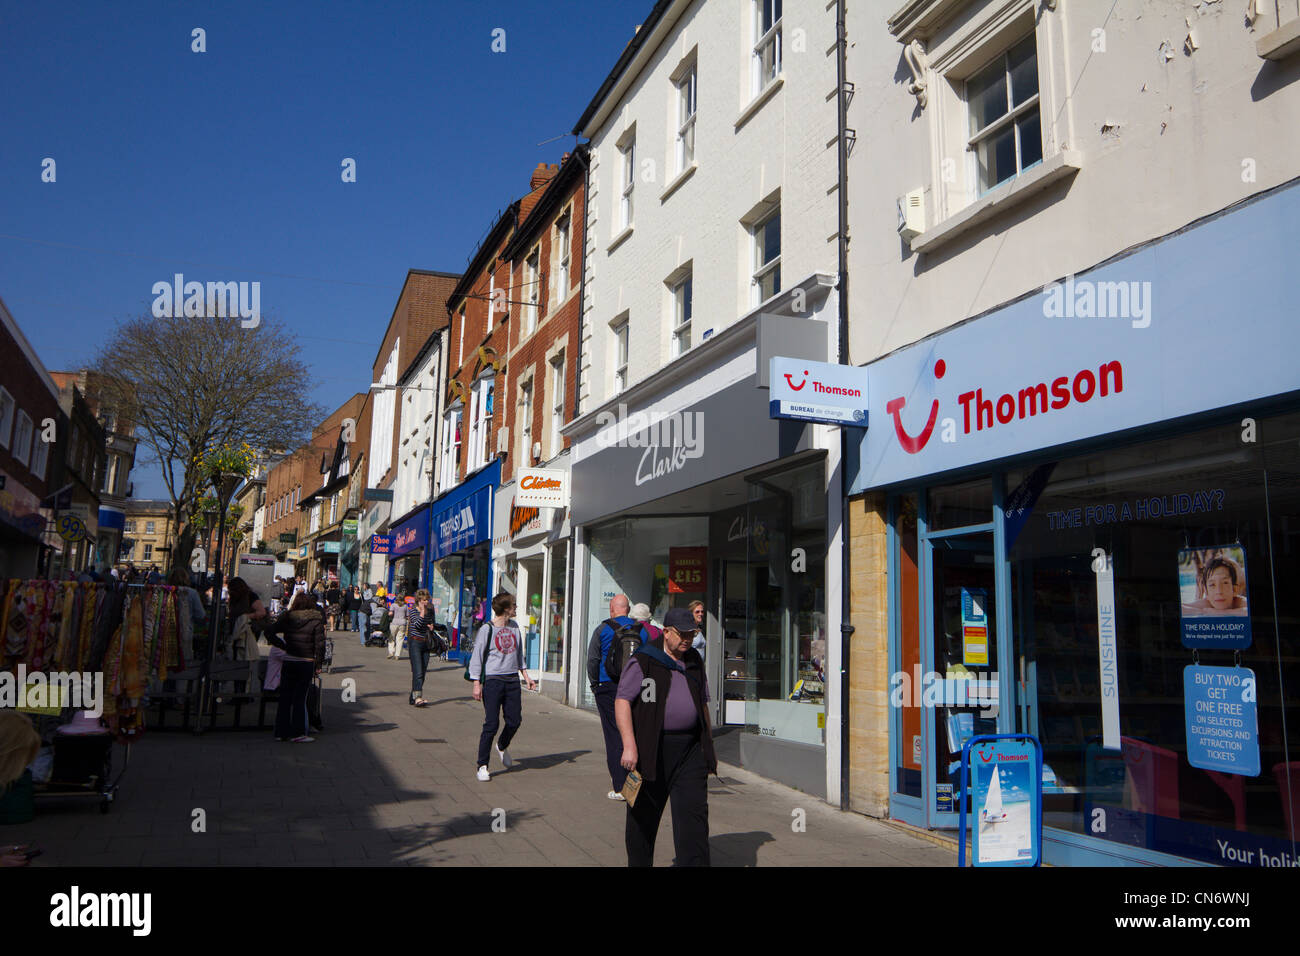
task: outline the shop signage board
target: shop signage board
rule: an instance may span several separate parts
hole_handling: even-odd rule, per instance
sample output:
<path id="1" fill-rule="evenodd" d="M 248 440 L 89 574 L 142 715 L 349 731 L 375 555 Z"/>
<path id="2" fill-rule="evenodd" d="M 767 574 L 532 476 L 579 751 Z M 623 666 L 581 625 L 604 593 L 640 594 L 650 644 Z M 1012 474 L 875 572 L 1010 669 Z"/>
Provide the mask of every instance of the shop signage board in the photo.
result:
<path id="1" fill-rule="evenodd" d="M 1261 770 L 1255 676 L 1250 668 L 1191 665 L 1184 668 L 1184 688 L 1188 762 L 1194 767 L 1209 771 L 1253 777 L 1259 776 Z"/>
<path id="2" fill-rule="evenodd" d="M 1093 437 L 1210 412 L 1298 390 L 1292 351 L 1276 344 L 1294 340 L 1294 310 L 1281 278 L 1245 283 L 1223 282 L 1220 270 L 1187 268 L 1190 262 L 1224 262 L 1256 265 L 1259 236 L 1270 236 L 1270 249 L 1300 248 L 1300 188 L 1290 187 L 1062 283 L 1055 283 L 1005 307 L 901 349 L 869 365 L 867 403 L 878 423 L 858 436 L 849 459 L 850 494 L 1016 456 L 1034 454 Z M 1190 384 L 1187 370 L 1205 367 L 1208 360 L 1218 369 L 1249 369 L 1249 374 L 1206 375 Z M 1223 335 L 1224 316 L 1250 316 L 1250 334 Z"/>
<path id="3" fill-rule="evenodd" d="M 426 548 L 429 541 L 429 510 L 426 505 L 392 529 L 392 555 L 398 556 Z"/>
<path id="4" fill-rule="evenodd" d="M 319 552 L 330 554 L 337 554 L 340 550 L 340 542 L 334 541 L 324 541 L 322 542 L 317 542 L 316 550 Z"/>
<path id="5" fill-rule="evenodd" d="M 277 540 L 281 543 L 294 544 L 296 541 L 296 532 L 290 532 L 288 533 L 280 533 Z"/>
<path id="6" fill-rule="evenodd" d="M 59 515 L 56 522 L 56 526 L 59 536 L 64 540 L 71 543 L 90 537 L 84 522 L 79 515 L 71 512 L 66 512 Z"/>
<path id="7" fill-rule="evenodd" d="M 1119 705 L 1118 662 L 1113 565 L 1110 557 L 1100 548 L 1093 553 L 1093 569 L 1096 580 L 1096 604 L 1097 608 L 1100 690 L 1103 747 L 1107 750 L 1121 750 Z"/>
<path id="8" fill-rule="evenodd" d="M 390 554 L 392 550 L 392 537 L 389 535 L 371 535 L 371 554 Z"/>
<path id="9" fill-rule="evenodd" d="M 515 495 L 509 510 L 508 524 L 509 537 L 512 543 L 517 543 L 523 540 L 545 532 L 540 510 L 537 506 L 521 505 L 519 501 L 519 495 Z"/>
<path id="10" fill-rule="evenodd" d="M 703 593 L 706 589 L 707 547 L 669 547 L 669 569 L 668 588 L 670 593 L 679 594 Z"/>
<path id="11" fill-rule="evenodd" d="M 976 866 L 1038 866 L 1041 860 L 1043 750 L 1038 739 L 1028 734 L 976 735 L 962 746 L 962 792 L 960 802 L 959 833 L 965 833 L 967 810 L 966 794 L 970 793 L 972 863 Z M 963 839 L 959 844 L 958 866 L 965 866 L 965 843 Z"/>
<path id="12" fill-rule="evenodd" d="M 769 382 L 769 413 L 771 417 L 864 428 L 868 425 L 867 386 L 868 371 L 859 367 L 775 356 L 770 359 Z"/>
<path id="13" fill-rule="evenodd" d="M 563 469 L 547 469 L 525 468 L 520 470 L 515 498 L 515 504 L 521 507 L 568 507 L 571 487 L 570 473 Z"/>
<path id="14" fill-rule="evenodd" d="M 962 587 L 961 592 L 961 616 L 963 659 L 963 665 L 987 665 L 989 661 L 988 645 L 987 592 L 983 589 L 969 589 Z"/>
<path id="15" fill-rule="evenodd" d="M 1236 542 L 1228 545 L 1206 548 L 1187 548 L 1178 553 L 1181 624 L 1181 640 L 1184 647 L 1195 649 L 1205 648 L 1242 650 L 1250 646 L 1252 638 L 1247 595 L 1246 558 L 1244 547 Z"/>
<path id="16" fill-rule="evenodd" d="M 342 531 L 345 535 L 350 534 L 355 536 L 357 532 L 358 519 L 345 519 L 342 523 Z"/>
<path id="17" fill-rule="evenodd" d="M 482 488 L 465 498 L 459 500 L 451 506 L 435 513 L 433 519 L 434 536 L 437 543 L 435 558 L 459 552 L 489 538 L 490 514 L 493 498 L 493 489 L 489 486 Z"/>

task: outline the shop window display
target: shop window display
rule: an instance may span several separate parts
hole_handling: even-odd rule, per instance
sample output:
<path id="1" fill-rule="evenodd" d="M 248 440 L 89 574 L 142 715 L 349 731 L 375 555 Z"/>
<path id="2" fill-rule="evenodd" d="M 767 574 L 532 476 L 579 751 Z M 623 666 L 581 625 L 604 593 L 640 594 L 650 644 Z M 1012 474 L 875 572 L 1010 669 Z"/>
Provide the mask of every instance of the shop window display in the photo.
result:
<path id="1" fill-rule="evenodd" d="M 1299 823 L 1300 749 L 1287 741 L 1300 731 L 1294 702 L 1300 673 L 1300 656 L 1289 633 L 1300 612 L 1294 585 L 1300 570 L 1300 414 L 1257 419 L 1252 442 L 1237 422 L 1173 439 L 1143 443 L 1010 472 L 1005 476 L 1007 493 L 1042 487 L 1029 517 L 1019 529 L 1008 520 L 1011 615 L 1016 639 L 1017 728 L 1040 736 L 1045 750 L 1044 824 L 1114 842 L 1223 864 L 1296 865 L 1295 836 Z M 1206 731 L 1187 688 L 1219 667 L 1229 680 L 1249 679 L 1256 722 L 1213 719 Z M 1113 628 L 1113 666 L 1098 640 Z M 1225 709 L 1237 712 L 1239 693 Z"/>

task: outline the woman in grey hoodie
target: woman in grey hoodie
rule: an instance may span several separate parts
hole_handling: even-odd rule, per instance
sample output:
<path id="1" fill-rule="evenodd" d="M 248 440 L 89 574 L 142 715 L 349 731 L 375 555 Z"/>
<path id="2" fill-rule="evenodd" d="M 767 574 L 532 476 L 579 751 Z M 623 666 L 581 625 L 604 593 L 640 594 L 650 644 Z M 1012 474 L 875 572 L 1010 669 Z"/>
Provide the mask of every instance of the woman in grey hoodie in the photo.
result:
<path id="1" fill-rule="evenodd" d="M 524 668 L 522 641 L 519 624 L 510 617 L 515 608 L 514 596 L 503 592 L 492 599 L 493 618 L 481 627 L 474 641 L 469 667 L 474 699 L 484 701 L 485 719 L 479 742 L 477 780 L 485 782 L 490 779 L 488 764 L 491 746 L 499 728 L 500 716 L 504 712 L 505 726 L 496 745 L 496 752 L 507 770 L 513 763 L 507 748 L 522 723 L 519 677 L 523 676 L 530 691 L 536 689 L 536 683 Z"/>

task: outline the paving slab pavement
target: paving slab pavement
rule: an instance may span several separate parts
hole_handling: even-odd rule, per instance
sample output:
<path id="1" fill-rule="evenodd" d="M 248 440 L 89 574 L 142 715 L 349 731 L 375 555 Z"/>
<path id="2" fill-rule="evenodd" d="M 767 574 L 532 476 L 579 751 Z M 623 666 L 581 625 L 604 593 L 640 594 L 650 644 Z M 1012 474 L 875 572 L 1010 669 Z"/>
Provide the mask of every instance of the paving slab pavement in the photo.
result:
<path id="1" fill-rule="evenodd" d="M 472 698 L 459 665 L 435 662 L 425 680 L 426 709 L 407 705 L 410 671 L 408 661 L 389 661 L 383 648 L 361 648 L 352 634 L 335 634 L 335 669 L 324 677 L 323 732 L 309 744 L 276 743 L 268 730 L 218 730 L 197 737 L 185 731 L 150 732 L 136 745 L 112 812 L 102 816 L 93 800 L 41 801 L 33 823 L 0 828 L 3 842 L 35 842 L 46 850 L 35 866 L 301 865 L 624 866 L 625 805 L 606 799 L 609 783 L 598 716 L 525 691 L 522 728 L 510 749 L 515 765 L 505 772 L 493 755 L 491 782 L 476 781 L 475 754 L 484 711 Z M 862 815 L 836 810 L 820 800 L 729 764 L 719 764 L 720 779 L 710 778 L 711 858 L 720 866 L 953 866 L 955 852 Z M 655 862 L 672 863 L 671 811 L 660 829 Z M 805 830 L 794 831 L 795 809 L 804 810 Z M 345 680 L 356 698 L 345 700 Z"/>

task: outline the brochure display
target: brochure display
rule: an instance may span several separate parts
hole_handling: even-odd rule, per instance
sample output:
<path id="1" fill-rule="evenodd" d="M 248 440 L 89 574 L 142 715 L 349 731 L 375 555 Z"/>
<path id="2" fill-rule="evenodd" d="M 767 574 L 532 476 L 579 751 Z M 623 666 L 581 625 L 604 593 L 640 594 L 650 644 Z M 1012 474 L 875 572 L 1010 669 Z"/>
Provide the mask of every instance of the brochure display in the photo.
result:
<path id="1" fill-rule="evenodd" d="M 972 862 L 974 866 L 1038 866 L 1041 860 L 1043 748 L 1035 736 L 1024 734 L 977 735 L 965 742 L 962 752 L 962 788 L 960 802 L 959 833 L 965 834 L 968 802 L 965 795 L 970 794 Z M 964 838 L 959 842 L 958 865 L 965 866 L 966 844 Z"/>

